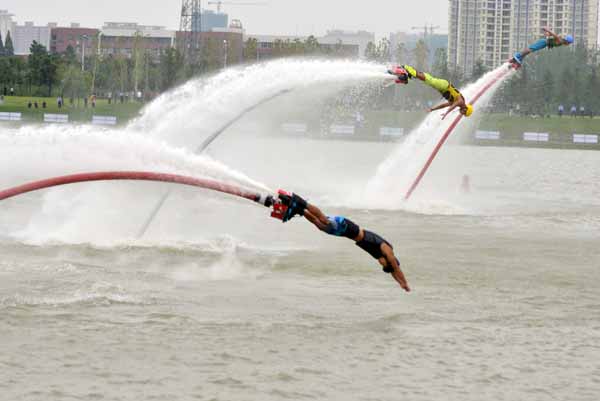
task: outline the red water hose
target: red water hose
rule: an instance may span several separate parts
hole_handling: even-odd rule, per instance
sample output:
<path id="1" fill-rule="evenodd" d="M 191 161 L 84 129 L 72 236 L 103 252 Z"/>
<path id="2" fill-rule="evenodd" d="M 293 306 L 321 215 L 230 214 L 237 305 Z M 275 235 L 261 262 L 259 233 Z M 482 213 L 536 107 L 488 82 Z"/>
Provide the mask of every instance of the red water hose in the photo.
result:
<path id="1" fill-rule="evenodd" d="M 463 115 L 459 114 L 445 132 L 439 141 L 417 177 L 405 195 L 405 200 L 408 200 L 421 181 L 424 176 L 443 145 L 463 117 Z M 505 70 L 500 72 L 473 97 L 470 104 L 475 104 L 483 94 L 493 86 L 497 82 L 509 73 L 509 69 Z"/>
<path id="2" fill-rule="evenodd" d="M 247 199 L 261 204 L 266 197 L 258 193 L 251 192 L 236 186 L 209 179 L 204 179 L 172 174 L 150 172 L 128 171 L 109 171 L 107 172 L 99 172 L 85 173 L 56 177 L 28 183 L 20 186 L 0 191 L 0 201 L 22 194 L 47 188 L 77 183 L 97 181 L 122 180 L 131 180 L 164 182 L 173 183 L 212 190 Z"/>

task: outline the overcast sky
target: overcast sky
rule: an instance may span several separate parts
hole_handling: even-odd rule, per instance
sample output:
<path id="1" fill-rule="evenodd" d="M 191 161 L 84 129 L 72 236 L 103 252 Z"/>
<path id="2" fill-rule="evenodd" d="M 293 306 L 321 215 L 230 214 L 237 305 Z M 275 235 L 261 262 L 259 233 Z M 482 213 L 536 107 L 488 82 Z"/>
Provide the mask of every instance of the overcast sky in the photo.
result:
<path id="1" fill-rule="evenodd" d="M 229 13 L 230 18 L 241 19 L 248 33 L 261 34 L 321 35 L 331 28 L 354 30 L 362 29 L 375 32 L 378 37 L 387 36 L 389 32 L 401 30 L 407 31 L 414 25 L 432 24 L 441 26 L 447 32 L 447 8 L 448 0 L 419 0 L 414 2 L 405 0 L 265 0 L 266 6 L 247 6 L 223 5 L 223 10 Z M 78 22 L 87 27 L 100 27 L 104 21 L 127 22 L 136 22 L 146 25 L 161 25 L 176 30 L 179 26 L 179 18 L 182 0 L 53 0 L 0 0 L 0 7 L 14 14 L 17 22 L 21 24 L 25 21 L 33 21 L 37 24 L 45 25 L 49 22 L 57 22 L 62 25 Z M 207 5 L 208 1 L 203 1 L 203 8 L 215 9 L 214 5 Z M 264 2 L 261 0 L 235 0 L 240 3 L 247 2 Z"/>

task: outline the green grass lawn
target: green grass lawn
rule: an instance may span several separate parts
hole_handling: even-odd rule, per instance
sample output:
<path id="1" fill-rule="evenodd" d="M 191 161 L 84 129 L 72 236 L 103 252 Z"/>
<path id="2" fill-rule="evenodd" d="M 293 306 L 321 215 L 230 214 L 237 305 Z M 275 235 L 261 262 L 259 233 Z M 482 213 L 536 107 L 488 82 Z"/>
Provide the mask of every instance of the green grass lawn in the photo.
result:
<path id="1" fill-rule="evenodd" d="M 556 115 L 548 117 L 511 116 L 506 114 L 487 114 L 482 120 L 479 129 L 499 131 L 507 135 L 515 135 L 519 136 L 524 132 L 543 132 L 553 134 L 566 134 L 570 135 L 574 133 L 585 134 L 600 134 L 600 119 L 587 117 L 560 117 Z"/>
<path id="2" fill-rule="evenodd" d="M 513 116 L 503 113 L 494 114 L 488 113 L 482 115 L 479 125 L 479 129 L 484 130 L 500 131 L 506 136 L 522 136 L 522 132 L 543 132 L 553 134 L 563 134 L 570 135 L 574 133 L 587 134 L 595 133 L 600 135 L 600 117 L 572 117 L 553 115 L 549 117 Z M 367 122 L 376 127 L 383 126 L 402 127 L 408 130 L 416 127 L 426 116 L 426 112 L 398 112 L 385 110 L 387 111 L 375 111 L 367 113 Z"/>
<path id="3" fill-rule="evenodd" d="M 127 122 L 138 115 L 144 104 L 138 102 L 116 103 L 108 104 L 107 99 L 98 99 L 95 108 L 91 108 L 91 102 L 86 109 L 82 100 L 76 101 L 71 106 L 69 99 L 65 99 L 66 104 L 59 110 L 56 98 L 35 97 L 5 97 L 4 101 L 0 106 L 0 112 L 18 112 L 22 113 L 22 118 L 24 122 L 43 122 L 43 114 L 69 114 L 69 122 L 91 123 L 93 115 L 110 116 L 116 116 L 119 124 L 123 124 Z M 31 100 L 32 105 L 36 100 L 38 103 L 38 108 L 28 108 L 28 104 Z M 47 107 L 42 109 L 42 104 L 45 100 Z"/>

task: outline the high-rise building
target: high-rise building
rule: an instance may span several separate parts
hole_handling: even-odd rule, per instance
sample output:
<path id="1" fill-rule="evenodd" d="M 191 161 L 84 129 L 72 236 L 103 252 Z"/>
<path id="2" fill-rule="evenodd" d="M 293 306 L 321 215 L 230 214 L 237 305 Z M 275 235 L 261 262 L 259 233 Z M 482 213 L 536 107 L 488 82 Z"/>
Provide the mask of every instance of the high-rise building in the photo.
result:
<path id="1" fill-rule="evenodd" d="M 2 36 L 3 42 L 6 38 L 8 30 L 11 32 L 11 36 L 14 36 L 15 32 L 15 23 L 12 19 L 13 15 L 6 10 L 0 10 L 0 33 Z"/>
<path id="2" fill-rule="evenodd" d="M 479 55 L 479 35 L 480 29 L 479 6 L 480 0 L 449 0 L 449 22 L 448 65 L 459 70 L 465 74 L 470 74 L 475 63 Z"/>
<path id="3" fill-rule="evenodd" d="M 512 0 L 513 6 L 512 44 L 519 49 L 527 45 L 531 41 L 538 38 L 543 27 L 548 27 L 560 35 L 570 34 L 574 36 L 575 44 L 581 44 L 590 48 L 596 47 L 598 42 L 597 36 L 598 32 L 598 0 Z"/>
<path id="4" fill-rule="evenodd" d="M 195 31 L 209 32 L 218 29 L 228 28 L 228 14 L 225 13 L 215 12 L 211 10 L 203 10 L 201 13 L 201 29 L 196 29 Z"/>
<path id="5" fill-rule="evenodd" d="M 487 68 L 492 69 L 501 64 L 510 58 L 513 50 L 511 46 L 512 6 L 513 0 L 480 0 L 478 12 L 478 38 L 474 60 L 476 62 L 481 61 Z"/>
<path id="6" fill-rule="evenodd" d="M 547 26 L 559 35 L 573 34 L 576 43 L 591 48 L 596 48 L 598 44 L 598 10 L 599 0 L 449 0 L 449 41 L 448 64 L 469 76 L 476 62 L 481 61 L 487 68 L 494 68 L 510 57 L 512 53 L 523 48 L 543 35 L 542 28 Z"/>
<path id="7" fill-rule="evenodd" d="M 34 41 L 42 45 L 49 50 L 50 44 L 50 33 L 52 28 L 56 24 L 49 24 L 46 26 L 35 26 L 33 22 L 25 22 L 25 25 L 16 25 L 13 38 L 15 55 L 29 55 L 31 46 Z"/>

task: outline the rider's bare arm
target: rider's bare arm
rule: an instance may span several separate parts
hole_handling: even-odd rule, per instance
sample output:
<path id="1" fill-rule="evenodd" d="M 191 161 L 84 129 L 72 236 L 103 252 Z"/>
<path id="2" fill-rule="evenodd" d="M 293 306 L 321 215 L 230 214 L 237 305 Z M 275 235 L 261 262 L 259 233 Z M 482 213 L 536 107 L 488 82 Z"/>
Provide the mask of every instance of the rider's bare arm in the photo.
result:
<path id="1" fill-rule="evenodd" d="M 386 259 L 393 269 L 391 273 L 392 276 L 405 291 L 409 292 L 410 288 L 406 279 L 400 267 L 391 247 L 385 243 L 382 247 L 382 252 Z"/>
<path id="2" fill-rule="evenodd" d="M 447 102 L 440 104 L 434 107 L 429 109 L 430 112 L 441 109 L 445 108 L 450 106 L 451 104 L 450 102 Z"/>

